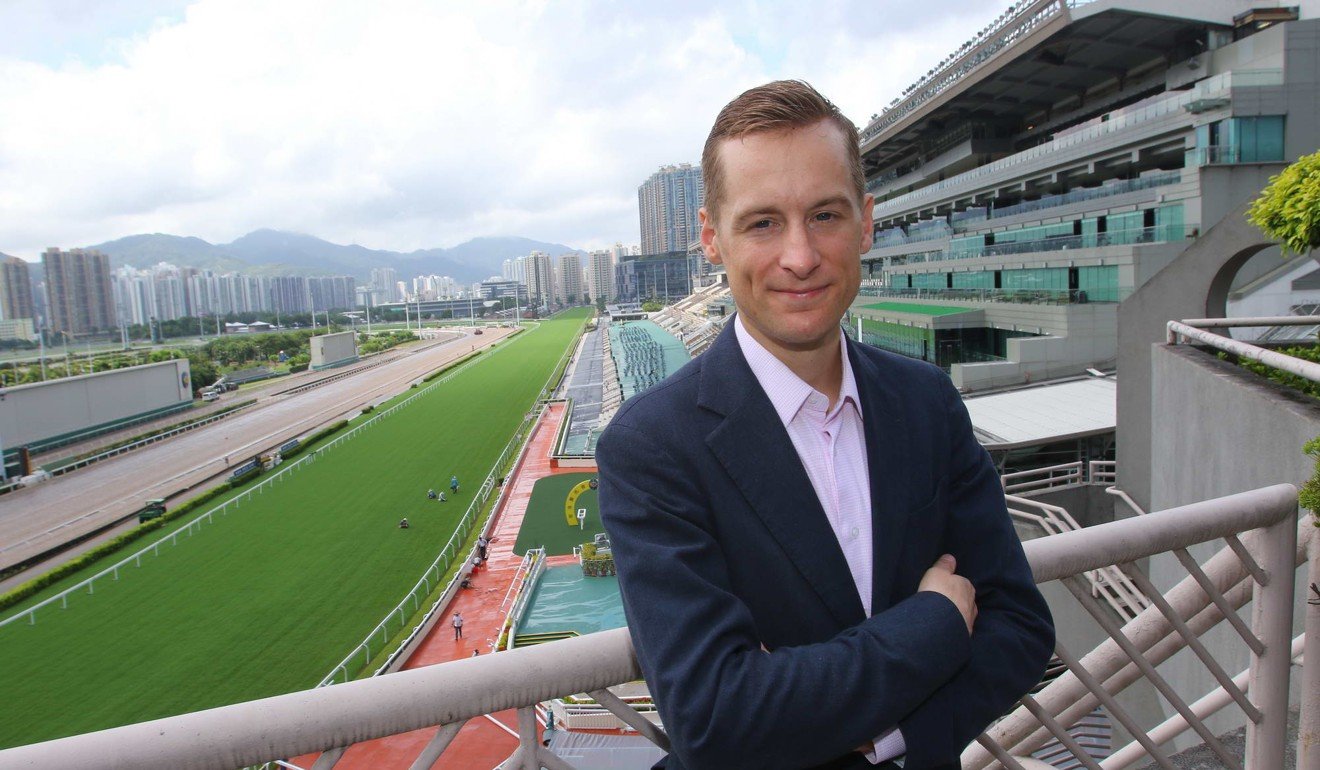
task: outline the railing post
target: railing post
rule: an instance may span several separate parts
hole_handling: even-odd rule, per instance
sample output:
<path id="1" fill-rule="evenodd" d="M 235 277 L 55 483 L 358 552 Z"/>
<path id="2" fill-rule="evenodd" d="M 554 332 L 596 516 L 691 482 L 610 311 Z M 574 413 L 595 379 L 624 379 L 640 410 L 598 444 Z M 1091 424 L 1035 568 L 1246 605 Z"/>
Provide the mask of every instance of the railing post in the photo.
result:
<path id="1" fill-rule="evenodd" d="M 1288 686 L 1290 676 L 1297 521 L 1290 516 L 1260 531 L 1260 562 L 1268 577 L 1267 585 L 1256 584 L 1253 589 L 1253 632 L 1264 645 L 1264 651 L 1251 657 L 1249 691 L 1262 716 L 1258 723 L 1248 723 L 1246 731 L 1246 770 L 1272 770 L 1283 767 L 1285 746 L 1287 742 Z"/>
<path id="2" fill-rule="evenodd" d="M 1301 689 L 1301 710 L 1297 754 L 1297 770 L 1320 770 L 1320 531 L 1313 529 L 1309 532 L 1308 565 L 1308 578 L 1303 593 L 1305 597 L 1305 641 Z"/>

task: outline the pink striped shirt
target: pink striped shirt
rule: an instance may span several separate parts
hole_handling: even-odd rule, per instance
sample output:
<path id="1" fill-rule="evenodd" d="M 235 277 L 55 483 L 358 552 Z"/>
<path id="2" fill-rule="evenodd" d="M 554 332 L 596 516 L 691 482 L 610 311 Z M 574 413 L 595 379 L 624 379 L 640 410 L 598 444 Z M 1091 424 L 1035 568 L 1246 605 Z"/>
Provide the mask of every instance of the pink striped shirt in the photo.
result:
<path id="1" fill-rule="evenodd" d="M 858 390 L 841 331 L 839 344 L 842 361 L 842 379 L 838 397 L 831 406 L 829 397 L 812 388 L 763 346 L 745 328 L 740 314 L 734 320 L 736 337 L 749 366 L 781 420 L 800 459 L 846 559 L 865 614 L 870 617 L 873 561 L 872 520 L 866 445 Z M 876 738 L 874 752 L 865 754 L 871 762 L 878 763 L 905 753 L 905 741 L 896 726 Z"/>

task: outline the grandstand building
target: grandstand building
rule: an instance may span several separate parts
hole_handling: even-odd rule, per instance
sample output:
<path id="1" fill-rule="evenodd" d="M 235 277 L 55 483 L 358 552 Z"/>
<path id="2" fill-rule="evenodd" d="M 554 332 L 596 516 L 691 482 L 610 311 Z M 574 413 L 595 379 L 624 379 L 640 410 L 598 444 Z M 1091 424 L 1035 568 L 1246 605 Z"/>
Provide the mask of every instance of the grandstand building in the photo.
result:
<path id="1" fill-rule="evenodd" d="M 861 134 L 867 188 L 875 197 L 873 250 L 863 256 L 864 289 L 850 321 L 866 342 L 942 365 L 963 389 L 981 389 L 1114 366 L 1118 346 L 1117 319 L 1129 295 L 1262 188 L 1286 163 L 1320 146 L 1315 112 L 1317 24 L 1293 8 L 1237 2 L 1201 3 L 1037 0 L 1017 4 L 874 117 Z M 1279 263 L 1278 251 L 1271 248 L 1238 274 L 1233 287 L 1243 287 Z"/>

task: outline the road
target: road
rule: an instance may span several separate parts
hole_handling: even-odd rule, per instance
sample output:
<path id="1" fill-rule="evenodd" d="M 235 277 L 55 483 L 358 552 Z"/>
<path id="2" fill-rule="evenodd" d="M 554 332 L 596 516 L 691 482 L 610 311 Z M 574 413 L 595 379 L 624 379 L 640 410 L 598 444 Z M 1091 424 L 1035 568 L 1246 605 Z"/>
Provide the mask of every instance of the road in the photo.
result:
<path id="1" fill-rule="evenodd" d="M 261 452 L 334 421 L 353 416 L 366 405 L 379 403 L 407 388 L 412 381 L 474 350 L 490 346 L 515 330 L 500 328 L 434 345 L 418 346 L 410 353 L 338 381 L 297 394 L 275 395 L 216 423 L 0 497 L 0 569 L 4 569 L 109 524 L 137 509 L 146 498 L 169 497 L 191 487 L 198 493 L 207 480 L 218 480 L 226 471 Z"/>

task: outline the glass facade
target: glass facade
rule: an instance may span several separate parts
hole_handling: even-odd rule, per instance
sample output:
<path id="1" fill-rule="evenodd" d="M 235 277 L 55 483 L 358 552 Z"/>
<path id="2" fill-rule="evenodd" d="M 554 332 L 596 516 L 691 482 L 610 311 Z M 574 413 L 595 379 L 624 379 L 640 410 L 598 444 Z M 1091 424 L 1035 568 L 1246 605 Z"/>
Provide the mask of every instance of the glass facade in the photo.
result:
<path id="1" fill-rule="evenodd" d="M 862 318 L 862 342 L 899 354 L 933 363 L 947 370 L 954 364 L 997 361 L 1006 360 L 1008 340 L 1017 337 L 1040 336 L 1026 332 L 979 327 L 952 329 L 932 329 Z"/>
<path id="2" fill-rule="evenodd" d="M 1197 126 L 1195 130 L 1196 147 L 1187 152 L 1186 165 L 1195 166 L 1210 164 L 1221 164 L 1282 161 L 1284 157 L 1284 115 L 1235 117 Z"/>

